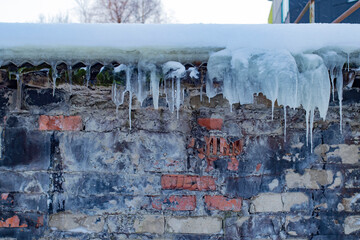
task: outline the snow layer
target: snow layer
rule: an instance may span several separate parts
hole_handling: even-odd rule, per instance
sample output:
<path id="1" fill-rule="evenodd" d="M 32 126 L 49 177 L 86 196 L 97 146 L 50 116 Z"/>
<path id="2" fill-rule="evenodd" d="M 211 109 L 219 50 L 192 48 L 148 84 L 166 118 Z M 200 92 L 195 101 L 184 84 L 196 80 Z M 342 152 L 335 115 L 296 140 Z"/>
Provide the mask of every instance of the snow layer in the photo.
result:
<path id="1" fill-rule="evenodd" d="M 272 25 L 205 25 L 201 24 L 189 25 L 161 25 L 125 24 L 24 24 L 0 23 L 0 31 L 4 34 L 0 41 L 0 47 L 1 61 L 12 61 L 18 64 L 27 61 L 34 63 L 45 61 L 49 63 L 62 61 L 73 62 L 79 61 L 91 63 L 95 61 L 105 62 L 118 61 L 123 63 L 138 61 L 143 58 L 159 62 L 176 61 L 181 62 L 195 60 L 199 61 L 206 60 L 211 52 L 226 48 L 233 50 L 241 48 L 264 49 L 284 49 L 294 53 L 302 53 L 306 51 L 313 51 L 326 47 L 338 47 L 344 51 L 353 52 L 360 49 L 360 37 L 359 24 L 340 24 Z M 155 50 L 157 54 L 153 54 Z"/>

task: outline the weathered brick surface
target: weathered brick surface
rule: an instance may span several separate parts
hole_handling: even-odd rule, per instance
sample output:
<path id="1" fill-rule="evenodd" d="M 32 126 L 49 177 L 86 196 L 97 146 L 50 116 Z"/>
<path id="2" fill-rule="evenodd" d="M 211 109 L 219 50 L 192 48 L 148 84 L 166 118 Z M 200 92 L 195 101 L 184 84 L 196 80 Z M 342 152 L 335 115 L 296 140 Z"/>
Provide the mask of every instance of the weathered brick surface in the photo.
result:
<path id="1" fill-rule="evenodd" d="M 215 234 L 220 232 L 222 228 L 222 221 L 220 218 L 212 217 L 193 217 L 195 218 L 187 217 L 167 217 L 166 220 L 166 225 L 165 230 L 170 233 L 174 233 L 203 234 Z"/>
<path id="2" fill-rule="evenodd" d="M 305 194 L 301 192 L 289 192 L 280 194 L 274 193 L 263 193 L 253 198 L 252 203 L 252 207 L 251 211 L 256 212 L 286 212 L 300 210 L 306 211 L 309 206 L 309 197 Z"/>
<path id="3" fill-rule="evenodd" d="M 4 153 L 0 162 L 0 169 L 23 170 L 47 170 L 49 166 L 50 162 L 50 134 L 44 133 L 37 131 L 29 131 L 23 127 L 21 128 L 7 128 L 3 131 L 3 135 L 4 139 L 3 144 Z"/>
<path id="4" fill-rule="evenodd" d="M 284 123 L 282 107 L 275 106 L 273 121 L 271 117 L 271 103 L 264 96 L 257 96 L 251 105 L 233 105 L 233 112 L 229 111 L 228 102 L 221 96 L 214 97 L 209 104 L 206 98 L 201 103 L 198 90 L 190 86 L 185 91 L 186 97 L 178 117 L 167 109 L 164 95 L 160 97 L 160 110 L 153 109 L 151 96 L 145 99 L 141 107 L 134 97 L 131 112 L 133 129 L 129 129 L 127 93 L 124 104 L 116 114 L 114 105 L 110 100 L 110 89 L 105 87 L 84 88 L 76 85 L 71 93 L 61 85 L 52 97 L 52 89 L 25 88 L 21 111 L 13 111 L 16 90 L 1 88 L 0 108 L 0 238 L 25 239 L 142 239 L 146 240 L 155 239 L 197 239 L 201 240 L 238 239 L 305 239 L 330 240 L 335 239 L 354 240 L 360 237 L 359 218 L 360 214 L 359 145 L 360 137 L 359 90 L 344 91 L 343 134 L 339 133 L 339 112 L 337 100 L 331 102 L 326 120 L 321 120 L 315 113 L 313 137 L 314 153 L 306 143 L 305 126 L 305 112 L 301 109 L 287 109 L 287 136 L 284 142 Z M 34 84 L 28 76 L 24 84 Z"/>
<path id="5" fill-rule="evenodd" d="M 161 183 L 162 189 L 181 189 L 195 191 L 202 191 L 215 190 L 216 188 L 215 180 L 213 177 L 205 176 L 201 176 L 179 175 L 163 175 L 161 178 Z"/>
<path id="6" fill-rule="evenodd" d="M 222 196 L 214 196 L 206 195 L 204 198 L 205 204 L 206 202 L 206 207 L 210 210 L 211 210 L 232 211 L 237 212 L 241 211 L 242 203 L 242 199 L 240 198 L 236 198 L 232 199 Z"/>
<path id="7" fill-rule="evenodd" d="M 0 207 L 1 211 L 6 211 L 11 212 L 9 211 L 20 212 L 40 212 L 45 213 L 48 211 L 47 204 L 47 195 L 43 193 L 44 194 L 40 194 L 18 193 L 2 193 L 0 196 Z"/>
<path id="8" fill-rule="evenodd" d="M 56 214 L 50 215 L 49 224 L 50 227 L 54 229 L 62 231 L 79 232 L 87 231 L 88 232 L 99 232 L 103 231 L 104 225 L 105 223 L 103 217 L 99 216 L 89 216 L 78 214 L 74 214 L 66 212 L 61 212 Z"/>
<path id="9" fill-rule="evenodd" d="M 198 124 L 203 127 L 204 127 L 209 130 L 221 130 L 223 123 L 223 119 L 213 118 L 199 118 L 198 120 Z"/>
<path id="10" fill-rule="evenodd" d="M 82 121 L 81 116 L 61 116 L 63 115 L 57 116 L 51 116 L 41 115 L 39 118 L 39 130 L 48 131 L 52 130 L 65 131 L 77 131 L 82 130 Z"/>
<path id="11" fill-rule="evenodd" d="M 172 195 L 174 196 L 164 197 L 156 197 L 152 198 L 152 204 L 151 204 L 154 209 L 161 210 L 183 211 L 191 211 L 195 210 L 196 206 L 196 196 L 178 196 Z"/>

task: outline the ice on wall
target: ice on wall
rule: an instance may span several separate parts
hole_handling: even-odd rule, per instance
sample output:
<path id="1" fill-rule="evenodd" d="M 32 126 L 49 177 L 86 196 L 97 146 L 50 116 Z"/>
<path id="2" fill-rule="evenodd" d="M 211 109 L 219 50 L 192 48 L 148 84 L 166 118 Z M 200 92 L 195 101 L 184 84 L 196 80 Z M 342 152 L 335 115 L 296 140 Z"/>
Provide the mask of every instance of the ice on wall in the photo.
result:
<path id="1" fill-rule="evenodd" d="M 207 74 L 205 78 L 206 92 L 209 100 L 220 93 L 228 100 L 230 112 L 234 103 L 247 104 L 253 103 L 255 94 L 263 93 L 272 103 L 272 117 L 275 104 L 282 105 L 284 113 L 284 136 L 286 141 L 287 108 L 301 108 L 305 110 L 307 141 L 312 143 L 312 130 L 315 112 L 325 119 L 331 92 L 334 100 L 339 101 L 340 131 L 342 131 L 342 90 L 343 86 L 342 71 L 344 63 L 350 69 L 350 62 L 360 64 L 360 32 L 357 25 L 330 25 L 324 24 L 302 25 L 148 25 L 82 25 L 0 24 L 0 31 L 8 33 L 0 41 L 0 65 L 12 63 L 18 66 L 28 62 L 37 65 L 45 62 L 51 65 L 51 77 L 55 94 L 58 63 L 67 62 L 69 80 L 71 84 L 72 66 L 80 62 L 84 64 L 86 87 L 91 83 L 91 67 L 98 62 L 105 64 L 115 61 L 121 64 L 113 69 L 113 75 L 121 75 L 122 80 L 114 80 L 112 87 L 112 98 L 117 110 L 128 98 L 129 112 L 129 125 L 131 129 L 131 112 L 134 96 L 141 106 L 147 98 L 152 97 L 154 109 L 159 109 L 159 98 L 164 97 L 171 112 L 179 112 L 185 96 L 184 78 L 199 78 L 199 73 L 196 67 L 185 68 L 183 64 L 196 61 L 207 62 Z M 352 38 L 343 38 L 350 33 Z M 338 99 L 334 97 L 336 88 Z M 202 97 L 203 86 L 200 91 Z"/>
<path id="2" fill-rule="evenodd" d="M 274 105 L 276 101 L 278 105 L 283 105 L 284 109 L 284 123 L 286 124 L 286 107 L 295 108 L 302 107 L 306 110 L 307 139 L 310 132 L 310 141 L 312 144 L 312 129 L 315 110 L 317 108 L 322 118 L 325 119 L 329 103 L 330 93 L 330 85 L 328 71 L 321 57 L 314 54 L 299 54 L 294 56 L 289 52 L 285 50 L 258 50 L 240 49 L 235 51 L 225 50 L 211 55 L 209 59 L 208 70 L 207 92 L 209 97 L 222 93 L 224 97 L 229 101 L 230 107 L 235 103 L 246 104 L 252 103 L 255 94 L 263 93 L 272 103 L 272 116 L 273 118 Z M 215 86 L 214 81 L 221 83 L 221 87 Z M 286 125 L 283 133 L 286 138 Z"/>
<path id="3" fill-rule="evenodd" d="M 166 100 L 168 104 L 171 111 L 172 113 L 174 110 L 176 106 L 177 116 L 178 117 L 179 116 L 179 112 L 181 101 L 181 95 L 182 91 L 180 82 L 183 77 L 185 76 L 186 72 L 185 68 L 181 63 L 173 61 L 169 61 L 163 65 L 162 70 L 164 75 Z"/>
<path id="4" fill-rule="evenodd" d="M 304 117 L 306 124 L 306 144 L 310 144 L 313 150 L 312 130 L 316 111 L 322 119 L 326 118 L 331 92 L 335 87 L 335 81 L 330 81 L 336 79 L 336 88 L 338 93 L 340 108 L 340 130 L 341 128 L 341 104 L 343 83 L 342 78 L 342 69 L 345 61 L 342 55 L 330 50 L 324 50 L 314 53 L 291 53 L 286 50 L 276 50 L 242 49 L 233 50 L 227 49 L 213 53 L 209 58 L 207 66 L 206 93 L 209 99 L 219 94 L 228 100 L 231 112 L 233 103 L 248 104 L 253 103 L 255 94 L 263 93 L 272 103 L 272 119 L 275 105 L 283 106 L 284 115 L 284 138 L 286 142 L 287 108 L 303 108 L 306 113 Z M 141 104 L 150 95 L 152 96 L 154 108 L 158 108 L 159 96 L 163 94 L 166 100 L 168 107 L 171 112 L 177 111 L 177 118 L 184 98 L 184 88 L 181 81 L 186 77 L 198 78 L 199 73 L 196 67 L 185 68 L 180 62 L 170 61 L 161 65 L 161 72 L 155 63 L 141 62 L 136 65 L 121 65 L 115 68 L 114 72 L 126 72 L 126 86 L 119 86 L 115 82 L 113 86 L 113 100 L 117 108 L 124 102 L 124 93 L 129 92 L 130 98 L 134 95 Z M 129 108 L 129 118 L 131 115 L 131 98 Z M 162 83 L 159 82 L 162 77 Z"/>
<path id="5" fill-rule="evenodd" d="M 347 66 L 349 71 L 349 52 L 344 52 L 342 55 L 340 50 L 334 51 L 336 50 L 323 50 L 318 53 L 323 59 L 326 66 L 329 72 L 330 80 L 331 80 L 332 96 L 334 102 L 335 100 L 335 87 L 337 90 L 339 104 L 340 126 L 340 132 L 342 132 L 342 109 L 343 77 L 342 70 L 345 63 L 347 62 Z M 336 83 L 335 85 L 335 81 L 336 79 Z"/>

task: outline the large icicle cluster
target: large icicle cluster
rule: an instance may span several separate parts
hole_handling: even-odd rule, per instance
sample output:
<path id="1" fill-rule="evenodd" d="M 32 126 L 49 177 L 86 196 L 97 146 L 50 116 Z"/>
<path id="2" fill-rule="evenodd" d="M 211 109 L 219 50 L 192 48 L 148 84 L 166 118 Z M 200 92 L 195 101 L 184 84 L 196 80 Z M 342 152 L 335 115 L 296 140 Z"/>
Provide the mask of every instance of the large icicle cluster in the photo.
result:
<path id="1" fill-rule="evenodd" d="M 293 55 L 289 52 L 285 50 L 267 50 L 269 51 L 243 49 L 231 50 L 225 49 L 210 56 L 208 63 L 208 76 L 206 88 L 208 96 L 212 97 L 220 93 L 229 101 L 231 110 L 234 103 L 246 104 L 253 103 L 253 98 L 254 94 L 263 93 L 272 103 L 272 117 L 275 101 L 279 105 L 283 105 L 284 111 L 285 125 L 284 134 L 286 140 L 286 107 L 294 108 L 303 107 L 306 112 L 306 131 L 307 143 L 310 132 L 310 141 L 312 146 L 312 132 L 315 110 L 317 107 L 321 118 L 325 119 L 329 105 L 330 93 L 332 86 L 334 96 L 334 79 L 336 79 L 336 86 L 338 93 L 340 108 L 340 129 L 341 131 L 342 111 L 342 92 L 343 84 L 342 69 L 345 62 L 343 56 L 334 51 L 320 51 L 316 54 L 299 54 Z"/>

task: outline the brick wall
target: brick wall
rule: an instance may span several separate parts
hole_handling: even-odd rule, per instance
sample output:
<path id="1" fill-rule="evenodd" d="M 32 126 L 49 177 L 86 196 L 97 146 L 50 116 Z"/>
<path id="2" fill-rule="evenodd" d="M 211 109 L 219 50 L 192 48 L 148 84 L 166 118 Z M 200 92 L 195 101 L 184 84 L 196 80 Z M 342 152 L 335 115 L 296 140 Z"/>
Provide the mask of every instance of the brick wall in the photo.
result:
<path id="1" fill-rule="evenodd" d="M 66 85 L 62 85 L 52 94 L 52 89 L 24 87 L 21 111 L 15 110 L 16 89 L 2 88 L 0 96 L 1 138 L 0 179 L 0 238 L 33 239 L 254 239 L 358 239 L 360 235 L 360 170 L 359 165 L 360 93 L 358 88 L 344 92 L 344 124 L 343 135 L 339 131 L 339 110 L 335 101 L 331 103 L 327 120 L 323 121 L 316 117 L 314 128 L 314 153 L 306 144 L 304 111 L 288 109 L 286 142 L 283 133 L 284 122 L 282 107 L 275 108 L 274 120 L 271 120 L 271 107 L 265 98 L 257 97 L 254 105 L 235 105 L 232 114 L 226 101 L 220 96 L 201 102 L 198 89 L 190 87 L 178 119 L 164 107 L 154 111 L 150 101 L 145 100 L 141 108 L 135 100 L 132 113 L 132 129 L 129 131 L 128 110 L 125 105 L 116 115 L 109 88 L 88 89 L 75 86 L 71 94 Z"/>

